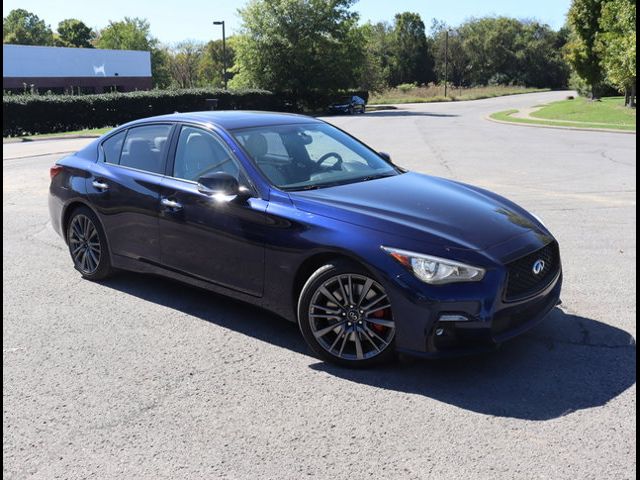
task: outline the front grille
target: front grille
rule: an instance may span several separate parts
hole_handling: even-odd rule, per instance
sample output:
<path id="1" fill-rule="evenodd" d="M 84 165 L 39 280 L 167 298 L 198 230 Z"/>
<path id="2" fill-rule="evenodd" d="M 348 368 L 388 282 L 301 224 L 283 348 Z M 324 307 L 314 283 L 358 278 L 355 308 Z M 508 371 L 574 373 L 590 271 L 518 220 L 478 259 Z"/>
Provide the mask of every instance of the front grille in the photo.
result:
<path id="1" fill-rule="evenodd" d="M 506 293 L 505 296 L 506 300 L 514 300 L 527 297 L 543 289 L 551 282 L 558 272 L 560 268 L 560 260 L 558 244 L 554 241 L 541 249 L 533 253 L 512 262 L 507 265 L 508 273 Z M 537 274 L 534 273 L 534 264 L 541 259 L 544 263 L 544 268 Z"/>

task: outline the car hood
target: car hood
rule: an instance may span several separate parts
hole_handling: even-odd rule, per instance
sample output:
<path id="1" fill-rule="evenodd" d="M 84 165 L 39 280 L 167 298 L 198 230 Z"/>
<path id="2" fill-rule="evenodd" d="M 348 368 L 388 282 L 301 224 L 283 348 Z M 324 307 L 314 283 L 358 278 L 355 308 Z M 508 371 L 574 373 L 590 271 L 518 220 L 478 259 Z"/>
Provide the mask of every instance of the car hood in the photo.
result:
<path id="1" fill-rule="evenodd" d="M 290 192 L 290 197 L 296 208 L 306 212 L 332 218 L 360 226 L 415 239 L 427 243 L 444 244 L 448 248 L 483 250 L 528 232 L 533 231 L 545 234 L 540 224 L 524 210 L 506 199 L 485 190 L 437 177 L 409 172 L 400 175 L 362 182 L 302 192 Z"/>

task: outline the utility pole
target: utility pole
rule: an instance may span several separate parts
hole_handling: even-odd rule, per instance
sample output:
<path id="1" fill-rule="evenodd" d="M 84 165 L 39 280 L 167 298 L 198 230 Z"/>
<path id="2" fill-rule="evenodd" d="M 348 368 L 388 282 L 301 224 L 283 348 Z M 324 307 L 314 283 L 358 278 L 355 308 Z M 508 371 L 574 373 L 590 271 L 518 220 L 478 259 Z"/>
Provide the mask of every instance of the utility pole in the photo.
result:
<path id="1" fill-rule="evenodd" d="M 444 94 L 445 98 L 447 97 L 447 93 L 448 71 L 448 45 L 449 31 L 445 29 L 445 62 L 444 83 Z"/>
<path id="2" fill-rule="evenodd" d="M 227 65 L 226 44 L 225 21 L 214 21 L 213 24 L 216 25 L 221 25 L 222 27 L 223 52 L 223 75 L 224 89 L 227 90 Z"/>

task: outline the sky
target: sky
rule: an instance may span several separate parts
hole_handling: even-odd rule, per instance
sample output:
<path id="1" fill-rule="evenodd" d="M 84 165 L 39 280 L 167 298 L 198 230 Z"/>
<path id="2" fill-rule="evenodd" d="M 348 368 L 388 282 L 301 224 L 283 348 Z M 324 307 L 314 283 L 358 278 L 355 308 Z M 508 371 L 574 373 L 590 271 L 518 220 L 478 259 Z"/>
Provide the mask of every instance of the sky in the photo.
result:
<path id="1" fill-rule="evenodd" d="M 224 20 L 228 36 L 238 31 L 241 21 L 237 12 L 247 0 L 181 0 L 177 2 L 164 0 L 83 0 L 4 0 L 3 5 L 3 17 L 15 8 L 21 8 L 36 14 L 55 29 L 59 21 L 68 18 L 77 18 L 96 30 L 105 26 L 109 20 L 119 20 L 126 16 L 147 18 L 150 22 L 152 35 L 165 44 L 174 44 L 183 40 L 207 41 L 221 38 L 221 27 L 212 25 L 213 20 Z M 381 0 L 360 0 L 353 8 L 360 13 L 361 22 L 392 21 L 395 13 L 406 11 L 419 13 L 428 29 L 433 18 L 443 21 L 452 26 L 462 23 L 465 19 L 490 15 L 501 15 L 524 19 L 536 19 L 556 29 L 563 25 L 571 0 L 399 0 L 395 1 Z"/>

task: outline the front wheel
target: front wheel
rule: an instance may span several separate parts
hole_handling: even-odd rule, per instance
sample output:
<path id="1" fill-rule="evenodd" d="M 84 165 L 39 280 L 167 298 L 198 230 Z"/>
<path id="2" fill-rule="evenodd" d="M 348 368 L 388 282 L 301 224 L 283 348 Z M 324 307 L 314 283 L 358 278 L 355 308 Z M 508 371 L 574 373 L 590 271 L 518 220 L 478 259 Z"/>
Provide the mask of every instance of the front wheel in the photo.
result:
<path id="1" fill-rule="evenodd" d="M 364 367 L 388 361 L 394 354 L 395 326 L 390 301 L 383 287 L 362 268 L 346 262 L 335 262 L 319 268 L 309 279 L 303 288 L 299 299 L 298 310 L 299 323 L 303 336 L 313 351 L 320 357 L 328 361 L 351 367 Z"/>

